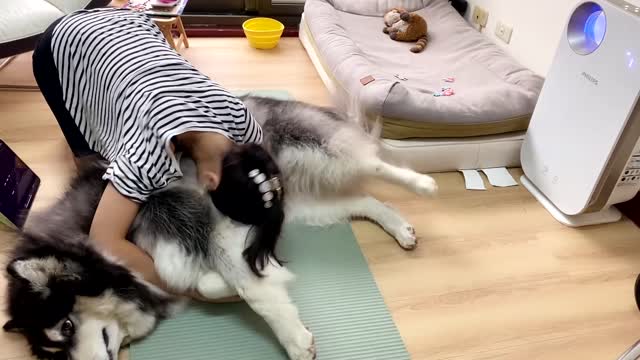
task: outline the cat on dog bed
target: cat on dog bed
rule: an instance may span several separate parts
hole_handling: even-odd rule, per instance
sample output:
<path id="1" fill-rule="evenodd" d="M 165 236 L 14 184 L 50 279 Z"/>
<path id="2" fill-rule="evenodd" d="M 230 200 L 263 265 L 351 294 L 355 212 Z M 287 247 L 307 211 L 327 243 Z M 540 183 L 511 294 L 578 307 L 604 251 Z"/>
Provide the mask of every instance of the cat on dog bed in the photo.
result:
<path id="1" fill-rule="evenodd" d="M 198 185 L 193 167 L 187 159 L 183 162 L 183 178 L 151 196 L 138 215 L 128 237 L 152 256 L 158 273 L 171 289 L 198 289 L 203 296 L 213 298 L 237 293 L 268 323 L 291 359 L 308 360 L 316 357 L 313 336 L 303 324 L 285 288 L 292 276 L 278 261 L 274 252 L 283 221 L 300 221 L 320 225 L 364 217 L 378 224 L 393 236 L 401 247 L 412 250 L 417 244 L 414 228 L 394 210 L 374 198 L 351 190 L 364 178 L 377 178 L 401 185 L 421 195 L 435 194 L 437 186 L 431 177 L 386 163 L 377 156 L 378 141 L 358 126 L 332 110 L 298 102 L 247 96 L 242 99 L 264 129 L 263 145 L 239 145 L 225 157 L 223 175 L 218 190 L 208 193 Z M 10 320 L 4 325 L 4 330 L 22 333 L 27 339 L 35 356 L 45 359 L 114 359 L 122 345 L 151 333 L 158 322 L 173 314 L 177 300 L 130 272 L 115 259 L 97 250 L 88 239 L 89 226 L 105 184 L 101 178 L 104 168 L 95 164 L 75 178 L 66 194 L 51 207 L 38 214 L 19 235 L 20 241 L 10 257 L 7 268 L 9 287 L 7 302 Z"/>

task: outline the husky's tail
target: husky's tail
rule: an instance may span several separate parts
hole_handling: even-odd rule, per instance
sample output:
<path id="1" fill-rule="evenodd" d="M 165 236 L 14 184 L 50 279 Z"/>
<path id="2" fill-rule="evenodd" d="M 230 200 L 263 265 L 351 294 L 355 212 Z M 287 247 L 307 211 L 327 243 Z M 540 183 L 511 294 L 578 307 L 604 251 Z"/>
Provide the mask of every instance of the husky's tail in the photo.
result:
<path id="1" fill-rule="evenodd" d="M 382 128 L 383 124 L 381 115 L 377 115 L 373 119 L 365 109 L 362 101 L 360 101 L 360 96 L 358 95 L 353 98 L 349 107 L 347 110 L 347 117 L 354 120 L 363 128 L 370 138 L 377 143 L 379 140 L 382 133 Z"/>
<path id="2" fill-rule="evenodd" d="M 367 129 L 368 134 L 373 140 L 378 141 L 380 140 L 382 134 L 382 130 L 383 124 L 382 116 L 378 115 L 377 115 L 374 120 L 368 122 L 369 126 Z"/>
<path id="3" fill-rule="evenodd" d="M 421 52 L 426 48 L 427 44 L 427 36 L 425 35 L 417 40 L 416 45 L 410 49 L 412 53 L 417 53 Z"/>

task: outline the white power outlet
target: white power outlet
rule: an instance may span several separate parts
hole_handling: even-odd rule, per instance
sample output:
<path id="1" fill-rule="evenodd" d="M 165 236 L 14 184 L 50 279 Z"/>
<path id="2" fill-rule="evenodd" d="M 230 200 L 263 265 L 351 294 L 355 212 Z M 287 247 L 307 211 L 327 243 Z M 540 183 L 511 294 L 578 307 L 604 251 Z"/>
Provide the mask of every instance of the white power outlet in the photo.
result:
<path id="1" fill-rule="evenodd" d="M 478 25 L 482 28 L 482 27 L 486 27 L 488 19 L 488 11 L 478 6 L 475 6 L 473 10 L 472 17 L 472 22 Z"/>
<path id="2" fill-rule="evenodd" d="M 512 26 L 507 25 L 500 21 L 498 21 L 495 30 L 495 35 L 500 39 L 509 45 L 513 30 Z"/>

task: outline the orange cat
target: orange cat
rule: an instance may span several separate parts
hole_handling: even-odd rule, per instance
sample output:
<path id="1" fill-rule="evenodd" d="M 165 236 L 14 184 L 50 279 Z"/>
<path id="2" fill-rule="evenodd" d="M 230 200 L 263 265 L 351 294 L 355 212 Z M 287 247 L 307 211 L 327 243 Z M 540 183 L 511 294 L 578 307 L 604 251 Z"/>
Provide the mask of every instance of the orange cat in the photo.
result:
<path id="1" fill-rule="evenodd" d="M 385 33 L 389 34 L 391 39 L 398 41 L 404 41 L 409 42 L 416 41 L 416 45 L 410 49 L 412 52 L 417 53 L 423 51 L 427 44 L 427 32 L 428 28 L 426 20 L 418 14 L 409 12 L 402 8 L 394 8 L 384 15 L 385 26 L 383 30 Z"/>

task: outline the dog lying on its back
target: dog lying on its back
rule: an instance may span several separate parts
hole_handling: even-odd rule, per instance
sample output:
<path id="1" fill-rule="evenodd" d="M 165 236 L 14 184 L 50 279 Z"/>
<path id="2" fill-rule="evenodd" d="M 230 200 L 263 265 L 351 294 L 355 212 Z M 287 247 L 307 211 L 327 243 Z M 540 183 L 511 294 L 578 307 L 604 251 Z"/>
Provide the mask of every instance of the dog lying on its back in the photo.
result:
<path id="1" fill-rule="evenodd" d="M 374 221 L 392 235 L 404 249 L 413 249 L 417 244 L 414 228 L 391 208 L 371 197 L 353 190 L 365 178 L 376 177 L 405 187 L 421 195 L 433 194 L 438 188 L 431 177 L 383 162 L 377 155 L 377 141 L 357 126 L 332 110 L 302 103 L 247 96 L 242 99 L 263 128 L 264 136 L 262 147 L 255 145 L 239 146 L 227 157 L 219 191 L 208 194 L 196 184 L 193 164 L 187 161 L 183 165 L 184 178 L 151 195 L 134 222 L 129 238 L 152 256 L 158 273 L 169 286 L 178 290 L 197 289 L 202 295 L 213 299 L 238 293 L 268 323 L 291 359 L 306 360 L 315 358 L 314 337 L 304 326 L 287 293 L 286 284 L 293 277 L 278 261 L 273 252 L 283 219 L 321 225 L 363 217 Z M 150 333 L 159 320 L 171 315 L 175 299 L 147 283 L 92 245 L 87 234 L 105 184 L 101 179 L 103 168 L 95 166 L 79 174 L 63 197 L 50 208 L 32 218 L 7 266 L 9 277 L 8 308 L 10 318 L 4 330 L 21 332 L 26 336 L 35 355 L 47 359 L 115 359 L 120 346 Z M 224 194 L 246 191 L 247 201 L 227 201 Z M 253 217 L 245 215 L 247 207 L 256 209 Z"/>

